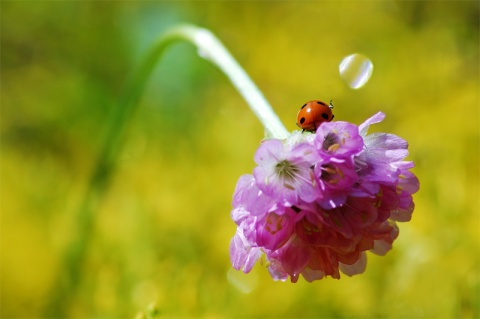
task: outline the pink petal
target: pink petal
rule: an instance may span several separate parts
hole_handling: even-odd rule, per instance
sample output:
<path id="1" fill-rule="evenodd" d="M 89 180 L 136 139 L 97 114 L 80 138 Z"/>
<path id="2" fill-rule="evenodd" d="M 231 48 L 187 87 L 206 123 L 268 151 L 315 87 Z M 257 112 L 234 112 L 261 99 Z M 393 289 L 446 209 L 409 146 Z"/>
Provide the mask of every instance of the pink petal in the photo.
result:
<path id="1" fill-rule="evenodd" d="M 360 135 L 364 136 L 367 134 L 369 126 L 380 122 L 385 118 L 385 114 L 383 112 L 379 112 L 377 113 L 368 119 L 363 123 L 359 125 L 359 129 Z"/>
<path id="2" fill-rule="evenodd" d="M 243 272 L 247 273 L 250 272 L 253 266 L 260 256 L 262 251 L 257 247 L 251 247 L 244 236 L 242 232 L 237 232 L 232 239 L 230 246 L 230 256 L 233 267 L 237 270 L 243 269 Z"/>
<path id="3" fill-rule="evenodd" d="M 288 275 L 283 268 L 280 262 L 280 261 L 273 259 L 271 261 L 270 259 L 270 264 L 268 268 L 270 274 L 274 280 L 278 280 L 285 281 L 288 277 Z"/>
<path id="4" fill-rule="evenodd" d="M 391 211 L 390 218 L 395 221 L 402 222 L 407 222 L 411 220 L 412 215 L 414 208 L 414 204 L 412 200 L 411 202 L 411 196 L 409 196 L 410 198 L 410 205 L 406 208 L 404 209 L 400 207 Z"/>
<path id="5" fill-rule="evenodd" d="M 261 166 L 266 165 L 274 165 L 280 161 L 284 159 L 284 146 L 283 142 L 277 139 L 270 139 L 262 142 L 254 156 L 254 159 L 257 164 Z"/>

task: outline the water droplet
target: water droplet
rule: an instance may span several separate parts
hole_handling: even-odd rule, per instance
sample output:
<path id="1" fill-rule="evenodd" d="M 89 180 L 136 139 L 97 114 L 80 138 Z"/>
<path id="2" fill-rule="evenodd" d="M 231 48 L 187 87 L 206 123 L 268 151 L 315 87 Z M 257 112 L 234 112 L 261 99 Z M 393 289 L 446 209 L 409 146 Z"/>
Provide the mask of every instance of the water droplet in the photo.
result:
<path id="1" fill-rule="evenodd" d="M 354 89 L 358 89 L 365 85 L 371 77 L 373 70 L 373 65 L 369 58 L 364 55 L 359 53 L 355 53 L 344 58 L 341 62 L 339 66 L 339 70 L 340 76 L 345 83 L 350 87 Z"/>

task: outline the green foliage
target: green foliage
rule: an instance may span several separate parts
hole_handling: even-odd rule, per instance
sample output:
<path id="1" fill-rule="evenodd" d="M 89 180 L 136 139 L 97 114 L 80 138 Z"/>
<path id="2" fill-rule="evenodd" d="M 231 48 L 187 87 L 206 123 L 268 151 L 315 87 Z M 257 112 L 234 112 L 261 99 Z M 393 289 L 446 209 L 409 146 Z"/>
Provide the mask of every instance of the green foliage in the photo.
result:
<path id="1" fill-rule="evenodd" d="M 1 317 L 234 317 L 385 317 L 474 318 L 480 316 L 479 172 L 479 5 L 477 1 L 457 1 L 182 2 L 69 2 L 1 1 L 1 10 L 1 234 L 0 266 Z M 400 225 L 400 237 L 385 258 L 370 255 L 366 273 L 356 277 L 295 284 L 272 281 L 264 265 L 257 265 L 251 274 L 231 274 L 228 247 L 236 227 L 230 219 L 231 197 L 238 177 L 253 169 L 253 154 L 263 136 L 263 128 L 222 74 L 186 44 L 173 45 L 156 66 L 136 113 L 129 119 L 125 138 L 110 184 L 99 192 L 91 225 L 77 215 L 99 153 L 103 136 L 111 129 L 109 118 L 125 88 L 125 83 L 152 41 L 163 31 L 181 21 L 208 27 L 221 39 L 262 90 L 289 129 L 294 131 L 297 109 L 308 99 L 334 100 L 336 119 L 359 123 L 381 109 L 388 117 L 374 130 L 389 131 L 407 139 L 421 185 L 412 222 Z M 371 80 L 360 90 L 350 90 L 338 76 L 338 65 L 345 56 L 358 51 L 370 58 L 375 66 Z M 86 253 L 73 264 L 68 258 L 74 242 Z M 247 290 L 238 289 L 244 275 Z M 75 281 L 66 280 L 66 273 L 74 273 Z M 76 243 L 81 232 L 88 236 Z"/>

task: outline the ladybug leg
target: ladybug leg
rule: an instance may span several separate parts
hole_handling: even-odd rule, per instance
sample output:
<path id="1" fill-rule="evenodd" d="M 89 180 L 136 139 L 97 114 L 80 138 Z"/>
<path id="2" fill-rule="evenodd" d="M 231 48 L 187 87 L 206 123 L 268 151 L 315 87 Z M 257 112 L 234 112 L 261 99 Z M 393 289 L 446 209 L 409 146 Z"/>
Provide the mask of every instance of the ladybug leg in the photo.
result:
<path id="1" fill-rule="evenodd" d="M 334 101 L 332 100 L 330 100 L 329 107 L 329 108 L 333 108 L 334 106 L 332 102 Z"/>

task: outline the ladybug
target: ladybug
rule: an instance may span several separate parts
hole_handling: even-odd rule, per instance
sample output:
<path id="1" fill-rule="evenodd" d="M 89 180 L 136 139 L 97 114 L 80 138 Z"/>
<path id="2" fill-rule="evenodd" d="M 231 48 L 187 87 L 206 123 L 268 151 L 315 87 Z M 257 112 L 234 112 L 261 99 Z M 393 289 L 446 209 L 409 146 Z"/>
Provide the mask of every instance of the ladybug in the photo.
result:
<path id="1" fill-rule="evenodd" d="M 318 127 L 324 122 L 330 122 L 334 117 L 331 109 L 334 107 L 331 100 L 329 105 L 321 101 L 317 100 L 313 100 L 306 103 L 302 106 L 298 113 L 297 118 L 297 126 L 301 128 L 302 132 L 305 131 L 315 132 Z"/>

